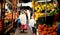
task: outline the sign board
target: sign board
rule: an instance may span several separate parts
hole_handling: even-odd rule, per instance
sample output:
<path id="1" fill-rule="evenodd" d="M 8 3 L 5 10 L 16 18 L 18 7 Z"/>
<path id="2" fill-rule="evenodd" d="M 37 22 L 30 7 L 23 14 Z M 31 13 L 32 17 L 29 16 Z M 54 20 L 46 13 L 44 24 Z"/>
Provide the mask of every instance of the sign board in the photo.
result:
<path id="1" fill-rule="evenodd" d="M 27 2 L 29 3 L 22 3 L 22 6 L 27 6 L 32 7 L 32 2 Z"/>

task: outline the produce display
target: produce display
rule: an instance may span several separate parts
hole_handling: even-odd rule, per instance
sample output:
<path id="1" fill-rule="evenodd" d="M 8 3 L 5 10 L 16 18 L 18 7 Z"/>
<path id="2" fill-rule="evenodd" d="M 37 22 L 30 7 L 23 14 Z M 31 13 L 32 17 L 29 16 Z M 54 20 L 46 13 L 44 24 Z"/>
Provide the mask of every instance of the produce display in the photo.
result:
<path id="1" fill-rule="evenodd" d="M 10 12 L 6 12 L 5 15 L 5 19 L 12 19 L 12 13 Z"/>
<path id="2" fill-rule="evenodd" d="M 34 16 L 35 14 L 35 18 L 37 21 L 39 17 L 44 17 L 46 15 L 44 13 L 36 12 L 35 12 Z"/>
<path id="3" fill-rule="evenodd" d="M 4 12 L 2 16 L 3 16 L 4 22 L 4 26 L 3 24 L 4 28 L 4 34 L 8 34 L 9 35 L 10 34 L 13 27 L 14 26 L 13 23 L 16 25 L 13 21 L 18 17 L 18 12 L 15 11 L 17 11 L 16 7 L 17 8 L 16 0 L 8 0 L 8 2 L 6 1 L 5 5 L 7 3 L 7 5 L 3 7 L 6 7 L 7 8 L 4 8 Z M 8 3 L 10 1 L 12 3 Z"/>
<path id="4" fill-rule="evenodd" d="M 57 27 L 58 26 L 54 25 L 51 27 L 49 27 L 45 24 L 39 24 L 38 29 L 38 33 L 41 35 L 57 35 Z"/>
<path id="5" fill-rule="evenodd" d="M 13 12 L 6 12 L 5 15 L 5 19 L 10 19 L 11 20 L 13 16 L 13 19 L 16 19 L 18 17 L 18 13 L 16 12 L 11 13 Z"/>
<path id="6" fill-rule="evenodd" d="M 35 13 L 34 14 L 35 14 L 35 19 L 38 20 L 39 17 L 43 17 L 43 16 L 50 16 L 56 14 L 58 9 L 56 9 L 57 4 L 56 3 L 47 3 L 47 4 L 41 2 L 41 3 L 39 2 L 39 3 L 37 1 L 36 2 L 32 1 L 32 8 L 35 10 Z M 45 13 L 45 11 L 47 12 Z M 55 5 L 56 5 L 56 6 Z M 47 10 L 47 11 L 46 10 Z M 46 14 L 46 15 L 45 15 Z"/>
<path id="7" fill-rule="evenodd" d="M 10 12 L 5 12 L 5 16 L 4 20 L 5 18 L 4 23 L 5 28 L 7 28 L 12 22 L 14 20 L 18 17 L 18 12 L 12 12 L 14 13 Z"/>
<path id="8" fill-rule="evenodd" d="M 47 2 L 47 4 L 45 2 L 43 3 L 43 2 L 32 1 L 32 7 L 35 10 L 34 15 L 33 15 L 37 23 L 36 24 L 37 25 L 38 33 L 39 33 L 39 35 L 57 35 L 57 23 L 56 24 L 55 23 L 53 23 L 55 21 L 56 22 L 57 18 L 58 18 L 58 10 L 60 10 L 57 8 L 57 3 L 56 2 L 53 2 L 53 3 L 52 2 L 49 2 L 49 3 Z M 48 18 L 50 18 L 51 19 L 54 18 L 53 22 L 52 23 L 49 23 L 50 22 L 50 20 L 47 21 Z M 45 23 L 45 17 L 47 17 L 46 21 L 47 23 Z M 50 24 L 52 24 L 52 26 Z M 42 23 L 42 22 L 44 22 Z M 53 17 L 54 16 L 54 17 Z M 50 17 L 51 17 L 51 18 Z M 45 24 L 44 23 L 45 23 Z M 48 24 L 47 23 L 48 23 Z"/>
<path id="9" fill-rule="evenodd" d="M 53 3 L 47 3 L 47 5 L 44 3 L 39 3 L 36 1 L 37 2 L 32 1 L 32 8 L 36 8 L 34 9 L 38 11 L 39 10 L 45 10 L 47 8 L 48 9 L 50 9 L 52 7 L 53 9 L 53 6 L 54 8 Z M 47 6 L 48 7 L 46 7 L 46 6 Z"/>

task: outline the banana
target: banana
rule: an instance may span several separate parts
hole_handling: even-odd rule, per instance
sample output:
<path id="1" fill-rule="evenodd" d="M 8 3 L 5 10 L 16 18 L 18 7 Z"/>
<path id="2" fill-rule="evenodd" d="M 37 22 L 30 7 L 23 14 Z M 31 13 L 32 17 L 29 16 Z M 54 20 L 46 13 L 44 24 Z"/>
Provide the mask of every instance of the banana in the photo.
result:
<path id="1" fill-rule="evenodd" d="M 34 8 L 34 1 L 32 1 L 32 8 Z"/>

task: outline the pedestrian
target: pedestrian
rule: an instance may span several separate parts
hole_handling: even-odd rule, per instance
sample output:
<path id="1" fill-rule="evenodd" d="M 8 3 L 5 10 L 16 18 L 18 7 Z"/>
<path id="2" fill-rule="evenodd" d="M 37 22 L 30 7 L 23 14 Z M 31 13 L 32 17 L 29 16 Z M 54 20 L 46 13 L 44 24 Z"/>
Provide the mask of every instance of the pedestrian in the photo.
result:
<path id="1" fill-rule="evenodd" d="M 33 17 L 32 17 L 29 22 L 29 26 L 33 32 L 34 35 L 36 35 L 36 29 L 34 25 L 36 24 L 36 22 Z"/>
<path id="2" fill-rule="evenodd" d="M 29 24 L 30 16 L 30 11 L 29 10 L 25 10 L 25 14 L 26 13 L 28 18 L 27 19 Z"/>
<path id="3" fill-rule="evenodd" d="M 20 22 L 20 18 L 19 17 L 15 20 L 17 24 L 17 27 L 20 27 L 21 23 Z"/>
<path id="4" fill-rule="evenodd" d="M 21 31 L 24 32 L 25 28 L 27 29 L 27 21 L 26 14 L 23 12 L 25 11 L 21 12 L 20 17 L 19 16 L 21 23 L 21 29 L 22 27 Z"/>
<path id="5" fill-rule="evenodd" d="M 19 16 L 20 18 L 20 14 L 17 19 L 15 21 L 17 24 L 17 28 L 19 31 L 20 33 L 20 28 L 21 24 L 20 20 Z"/>

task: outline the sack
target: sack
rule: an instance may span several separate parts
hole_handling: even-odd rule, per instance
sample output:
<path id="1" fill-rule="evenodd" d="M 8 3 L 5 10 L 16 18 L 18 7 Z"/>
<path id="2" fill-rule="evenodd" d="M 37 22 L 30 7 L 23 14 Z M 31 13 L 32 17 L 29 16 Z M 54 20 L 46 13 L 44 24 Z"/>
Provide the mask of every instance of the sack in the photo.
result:
<path id="1" fill-rule="evenodd" d="M 23 24 L 23 29 L 26 30 L 27 30 L 27 24 L 25 24 L 24 26 Z"/>

